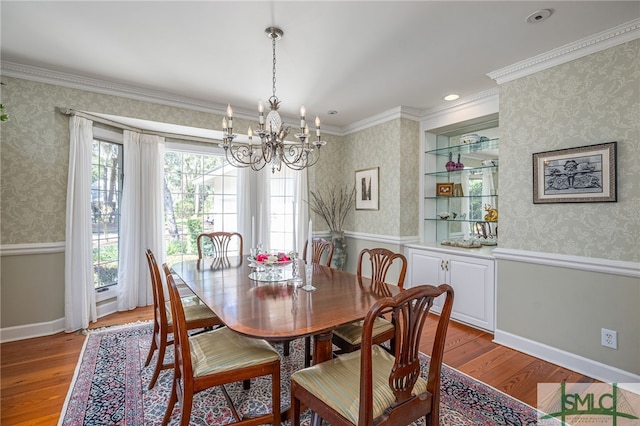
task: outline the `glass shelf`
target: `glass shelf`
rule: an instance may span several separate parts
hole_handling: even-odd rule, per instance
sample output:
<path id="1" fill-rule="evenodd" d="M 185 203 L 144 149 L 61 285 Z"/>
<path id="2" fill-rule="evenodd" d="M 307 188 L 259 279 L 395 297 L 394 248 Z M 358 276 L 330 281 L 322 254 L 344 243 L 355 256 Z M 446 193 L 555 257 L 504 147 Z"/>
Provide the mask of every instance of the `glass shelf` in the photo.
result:
<path id="1" fill-rule="evenodd" d="M 481 167 L 466 167 L 462 170 L 448 171 L 445 170 L 433 172 L 429 172 L 425 173 L 425 176 L 446 176 L 460 174 L 464 172 L 467 172 L 471 174 L 482 174 L 484 170 L 491 169 L 498 170 L 498 166 L 483 166 Z"/>
<path id="2" fill-rule="evenodd" d="M 432 221 L 436 221 L 444 223 L 483 223 L 481 222 L 492 224 L 496 224 L 497 226 L 498 222 L 496 221 L 487 221 L 483 219 L 450 219 L 430 218 L 426 218 L 423 220 Z"/>
<path id="3" fill-rule="evenodd" d="M 492 195 L 478 195 L 456 196 L 425 196 L 424 199 L 429 200 L 441 200 L 462 199 L 471 199 L 484 198 L 488 198 L 499 197 L 497 196 L 499 195 L 496 194 Z"/>
<path id="4" fill-rule="evenodd" d="M 425 153 L 440 156 L 449 157 L 449 153 L 455 156 L 459 154 L 463 155 L 480 151 L 497 150 L 499 143 L 499 138 L 489 139 L 485 141 L 466 144 L 455 145 L 426 151 Z"/>

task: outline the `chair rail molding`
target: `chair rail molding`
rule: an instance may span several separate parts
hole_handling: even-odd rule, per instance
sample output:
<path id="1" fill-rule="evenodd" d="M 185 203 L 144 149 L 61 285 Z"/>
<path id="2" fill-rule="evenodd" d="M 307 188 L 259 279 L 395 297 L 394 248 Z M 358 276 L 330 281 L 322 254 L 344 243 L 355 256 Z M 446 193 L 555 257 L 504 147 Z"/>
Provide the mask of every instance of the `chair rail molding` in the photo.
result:
<path id="1" fill-rule="evenodd" d="M 501 248 L 497 247 L 492 253 L 495 259 L 523 262 L 556 267 L 568 268 L 586 271 L 640 278 L 640 263 L 605 259 L 584 257 L 554 253 L 549 253 Z"/>
<path id="2" fill-rule="evenodd" d="M 0 256 L 23 255 L 46 254 L 64 252 L 65 250 L 65 241 L 60 242 L 33 243 L 11 244 L 6 244 L 0 245 Z"/>

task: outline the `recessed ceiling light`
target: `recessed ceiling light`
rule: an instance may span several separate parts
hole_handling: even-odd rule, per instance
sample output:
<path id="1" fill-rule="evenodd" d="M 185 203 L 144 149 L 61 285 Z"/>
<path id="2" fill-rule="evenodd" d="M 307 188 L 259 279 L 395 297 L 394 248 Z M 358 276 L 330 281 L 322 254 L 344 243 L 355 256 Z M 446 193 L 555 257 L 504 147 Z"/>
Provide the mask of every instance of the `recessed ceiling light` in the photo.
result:
<path id="1" fill-rule="evenodd" d="M 329 110 L 327 113 L 330 115 L 334 115 L 338 114 L 338 111 L 334 110 Z"/>
<path id="2" fill-rule="evenodd" d="M 552 10 L 548 9 L 541 9 L 529 15 L 526 19 L 527 22 L 531 23 L 535 23 L 540 22 L 548 18 L 552 14 Z"/>
<path id="3" fill-rule="evenodd" d="M 452 101 L 458 99 L 459 97 L 459 95 L 455 94 L 451 94 L 444 97 L 444 100 L 448 101 Z"/>

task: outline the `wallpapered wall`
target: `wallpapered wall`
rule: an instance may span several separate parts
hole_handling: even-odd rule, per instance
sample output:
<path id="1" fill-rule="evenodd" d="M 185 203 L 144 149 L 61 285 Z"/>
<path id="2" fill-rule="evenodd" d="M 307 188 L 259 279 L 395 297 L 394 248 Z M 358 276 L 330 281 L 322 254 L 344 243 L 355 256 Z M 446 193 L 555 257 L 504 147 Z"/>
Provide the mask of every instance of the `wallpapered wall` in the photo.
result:
<path id="1" fill-rule="evenodd" d="M 640 41 L 636 40 L 502 85 L 500 89 L 500 121 L 503 134 L 500 147 L 500 246 L 513 249 L 529 250 L 626 261 L 640 261 L 640 213 Z M 617 169 L 618 203 L 533 204 L 532 153 L 601 143 L 618 141 L 618 165 Z"/>
<path id="2" fill-rule="evenodd" d="M 2 170 L 0 235 L 3 244 L 58 242 L 65 240 L 65 218 L 69 136 L 68 117 L 56 111 L 56 106 L 204 128 L 219 129 L 222 117 L 208 113 L 166 106 L 8 77 L 3 79 L 3 103 L 8 106 L 12 119 L 2 124 L 2 155 L 0 162 Z M 395 236 L 417 234 L 419 147 L 418 123 L 408 120 L 395 120 L 344 137 L 325 134 L 326 146 L 322 148 L 320 162 L 309 171 L 309 187 L 321 189 L 337 186 L 353 186 L 355 170 L 380 166 L 380 191 L 381 209 L 376 212 L 356 212 L 351 214 L 345 225 L 346 230 Z M 243 132 L 251 123 L 246 120 L 235 119 L 237 132 Z M 319 217 L 312 216 L 314 220 L 314 230 L 320 231 L 328 229 Z"/>
<path id="3" fill-rule="evenodd" d="M 345 156 L 342 164 L 345 170 L 345 179 L 353 185 L 356 171 L 379 167 L 379 210 L 356 210 L 348 219 L 346 229 L 370 234 L 396 236 L 414 236 L 418 235 L 419 185 L 420 144 L 419 137 L 419 123 L 410 120 L 402 119 L 387 122 L 345 136 Z"/>
<path id="4" fill-rule="evenodd" d="M 68 117 L 56 111 L 55 107 L 68 107 L 73 109 L 105 113 L 204 128 L 215 128 L 220 126 L 222 117 L 202 112 L 170 107 L 19 79 L 3 77 L 2 99 L 11 117 L 9 121 L 2 123 L 2 155 L 0 165 L 2 170 L 1 207 L 2 218 L 0 232 L 3 244 L 58 242 L 65 240 L 65 217 L 69 146 Z M 238 127 L 242 126 L 241 120 L 237 120 Z"/>

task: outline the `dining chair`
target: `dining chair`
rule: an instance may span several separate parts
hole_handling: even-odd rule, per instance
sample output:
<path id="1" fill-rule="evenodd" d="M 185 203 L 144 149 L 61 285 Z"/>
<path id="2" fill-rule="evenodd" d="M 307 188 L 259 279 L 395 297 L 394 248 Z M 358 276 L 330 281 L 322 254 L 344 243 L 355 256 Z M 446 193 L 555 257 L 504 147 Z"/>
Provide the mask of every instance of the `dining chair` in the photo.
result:
<path id="1" fill-rule="evenodd" d="M 198 253 L 198 260 L 208 257 L 213 259 L 211 267 L 215 268 L 222 267 L 230 267 L 230 257 L 236 256 L 241 260 L 243 253 L 243 238 L 241 234 L 237 232 L 221 232 L 204 233 L 199 234 L 196 241 Z M 237 248 L 237 253 L 234 252 Z"/>
<path id="2" fill-rule="evenodd" d="M 325 252 L 327 253 L 326 262 L 323 264 L 330 267 L 334 251 L 334 245 L 332 241 L 324 238 L 317 237 L 312 239 L 311 244 L 312 252 L 312 256 L 311 263 L 321 264 L 321 259 Z M 306 263 L 307 251 L 309 242 L 308 239 L 305 243 L 303 254 L 303 259 Z"/>
<path id="3" fill-rule="evenodd" d="M 357 275 L 359 285 L 363 286 L 363 264 L 367 258 L 370 260 L 371 285 L 374 291 L 387 288 L 381 284 L 386 283 L 387 275 L 391 267 L 395 264 L 399 264 L 399 272 L 396 284 L 401 290 L 403 288 L 407 265 L 406 257 L 402 254 L 383 248 L 375 248 L 371 249 L 363 249 L 359 255 L 357 267 Z M 339 327 L 334 330 L 332 339 L 332 343 L 340 349 L 339 353 L 356 351 L 360 346 L 361 341 L 363 321 L 357 321 Z M 375 323 L 374 332 L 374 343 L 379 344 L 394 339 L 394 327 L 393 322 L 381 315 Z M 393 343 L 389 347 L 393 349 Z"/>
<path id="4" fill-rule="evenodd" d="M 173 368 L 173 363 L 164 363 L 166 348 L 174 342 L 169 336 L 174 330 L 170 304 L 166 299 L 160 272 L 153 252 L 147 248 L 145 253 L 151 277 L 154 305 L 154 326 L 152 342 L 145 363 L 145 367 L 149 365 L 156 350 L 158 354 L 154 371 L 147 389 L 152 389 L 156 383 L 162 369 Z M 189 330 L 212 327 L 221 325 L 220 319 L 204 304 L 195 295 L 179 299 L 184 306 L 186 325 Z"/>
<path id="5" fill-rule="evenodd" d="M 361 349 L 295 372 L 291 376 L 291 391 L 292 425 L 300 425 L 301 404 L 310 409 L 318 416 L 334 426 L 359 425 L 405 425 L 424 417 L 427 425 L 439 426 L 440 385 L 442 362 L 446 335 L 454 297 L 453 288 L 446 284 L 437 287 L 430 285 L 420 285 L 380 300 L 373 305 L 364 320 Z M 427 377 L 421 377 L 419 345 L 424 324 L 435 298 L 446 292 L 445 302 L 438 320 Z M 380 314 L 390 311 L 395 320 L 395 357 L 374 342 L 375 324 Z"/>
<path id="6" fill-rule="evenodd" d="M 175 340 L 174 344 L 175 360 L 173 383 L 170 397 L 163 421 L 163 426 L 168 424 L 175 405 L 179 403 L 180 413 L 180 425 L 185 426 L 189 424 L 194 394 L 219 385 L 235 419 L 235 424 L 254 425 L 269 423 L 280 426 L 280 355 L 266 340 L 249 338 L 224 327 L 194 335 L 189 337 L 184 308 L 181 303 L 175 279 L 165 263 L 163 267 L 168 285 L 174 325 Z M 240 381 L 244 382 L 262 376 L 271 376 L 271 391 L 272 399 L 270 412 L 252 417 L 241 417 L 233 403 L 224 385 Z"/>

